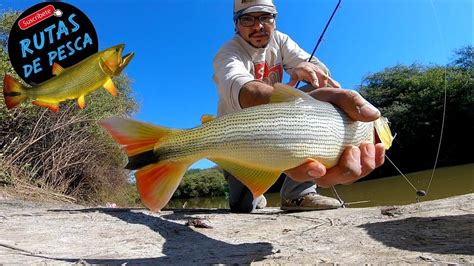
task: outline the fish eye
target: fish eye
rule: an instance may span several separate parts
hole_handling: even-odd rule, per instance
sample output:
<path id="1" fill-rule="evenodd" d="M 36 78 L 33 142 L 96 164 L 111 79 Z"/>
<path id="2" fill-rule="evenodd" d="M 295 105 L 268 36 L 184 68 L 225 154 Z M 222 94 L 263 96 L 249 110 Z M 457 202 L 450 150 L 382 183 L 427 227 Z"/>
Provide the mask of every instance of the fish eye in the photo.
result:
<path id="1" fill-rule="evenodd" d="M 116 48 L 115 51 L 118 52 L 119 50 L 119 48 Z"/>

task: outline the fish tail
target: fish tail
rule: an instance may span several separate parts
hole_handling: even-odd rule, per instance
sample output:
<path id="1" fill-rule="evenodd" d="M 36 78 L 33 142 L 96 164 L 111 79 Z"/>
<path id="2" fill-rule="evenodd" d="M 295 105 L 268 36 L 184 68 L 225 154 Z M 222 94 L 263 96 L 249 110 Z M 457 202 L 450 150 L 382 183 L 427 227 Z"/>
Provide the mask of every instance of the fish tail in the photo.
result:
<path id="1" fill-rule="evenodd" d="M 143 203 L 150 209 L 154 211 L 159 211 L 165 206 L 175 191 L 186 171 L 193 162 L 185 161 L 160 161 L 160 154 L 155 152 L 155 146 L 159 145 L 162 138 L 177 131 L 172 129 L 152 125 L 128 119 L 120 118 L 111 118 L 100 121 L 100 124 L 107 129 L 112 136 L 124 149 L 128 156 L 129 161 L 126 167 L 127 169 L 138 170 L 136 173 L 137 187 Z"/>
<path id="2" fill-rule="evenodd" d="M 141 199 L 145 206 L 154 211 L 159 211 L 168 203 L 179 184 L 186 171 L 192 163 L 187 162 L 168 161 L 155 164 L 152 164 L 139 170 L 136 174 L 137 186 Z"/>
<path id="3" fill-rule="evenodd" d="M 6 105 L 8 109 L 11 109 L 15 107 L 21 103 L 26 97 L 25 89 L 23 85 L 16 80 L 11 76 L 7 74 L 5 74 L 3 82 L 3 91 L 5 102 Z"/>

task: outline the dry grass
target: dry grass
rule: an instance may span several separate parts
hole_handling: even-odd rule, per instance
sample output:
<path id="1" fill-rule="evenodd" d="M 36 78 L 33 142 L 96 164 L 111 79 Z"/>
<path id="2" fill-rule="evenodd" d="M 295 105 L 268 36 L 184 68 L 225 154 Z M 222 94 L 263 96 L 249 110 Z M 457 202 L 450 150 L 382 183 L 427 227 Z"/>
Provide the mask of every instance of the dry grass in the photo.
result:
<path id="1" fill-rule="evenodd" d="M 46 109 L 29 108 L 17 109 L 7 113 L 8 118 L 0 122 L 0 164 L 0 184 L 14 188 L 17 194 L 27 198 L 38 199 L 51 199 L 69 202 L 80 202 L 99 203 L 108 199 L 103 195 L 114 195 L 123 187 L 128 187 L 127 178 L 127 172 L 121 167 L 122 157 L 116 146 L 111 143 L 98 126 L 95 119 L 85 112 L 77 112 L 77 107 L 70 104 L 55 114 Z"/>

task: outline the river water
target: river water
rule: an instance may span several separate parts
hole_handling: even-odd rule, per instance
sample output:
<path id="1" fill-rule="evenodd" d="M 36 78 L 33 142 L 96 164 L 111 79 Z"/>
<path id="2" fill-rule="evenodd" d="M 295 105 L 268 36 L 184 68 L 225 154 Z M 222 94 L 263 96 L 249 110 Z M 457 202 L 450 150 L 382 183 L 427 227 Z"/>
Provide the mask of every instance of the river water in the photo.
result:
<path id="1" fill-rule="evenodd" d="M 418 202 L 444 198 L 456 195 L 472 193 L 474 189 L 474 163 L 465 165 L 441 168 L 437 169 L 427 196 L 423 197 L 417 197 L 416 190 L 407 183 L 402 176 L 397 176 L 360 182 L 346 186 L 341 185 L 336 187 L 338 194 L 347 205 L 347 207 L 362 207 L 396 205 L 403 205 Z M 200 198 L 174 199 L 166 206 L 169 208 L 229 208 L 226 197 L 215 197 L 213 198 Z M 422 190 L 427 190 L 432 170 L 428 170 L 405 174 L 416 188 Z M 279 193 L 269 193 L 265 195 L 269 207 L 280 207 L 280 202 Z M 331 189 L 318 189 L 320 194 L 328 196 L 335 197 Z"/>

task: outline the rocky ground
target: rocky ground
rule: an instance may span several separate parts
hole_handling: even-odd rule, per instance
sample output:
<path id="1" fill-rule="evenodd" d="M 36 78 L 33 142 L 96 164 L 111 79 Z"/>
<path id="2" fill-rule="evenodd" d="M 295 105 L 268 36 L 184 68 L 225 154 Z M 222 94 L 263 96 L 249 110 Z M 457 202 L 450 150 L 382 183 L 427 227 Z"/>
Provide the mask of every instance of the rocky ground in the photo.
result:
<path id="1" fill-rule="evenodd" d="M 89 207 L 60 203 L 33 202 L 15 199 L 0 191 L 0 264 L 94 264 L 98 263 L 117 264 L 184 264 L 233 263 L 275 264 L 280 263 L 386 263 L 390 264 L 409 263 L 474 263 L 474 235 L 473 194 L 405 206 L 358 208 L 305 212 L 284 212 L 274 208 L 268 208 L 252 214 L 233 214 L 225 210 L 212 209 L 198 210 L 168 210 L 156 214 L 144 209 L 132 209 Z"/>

